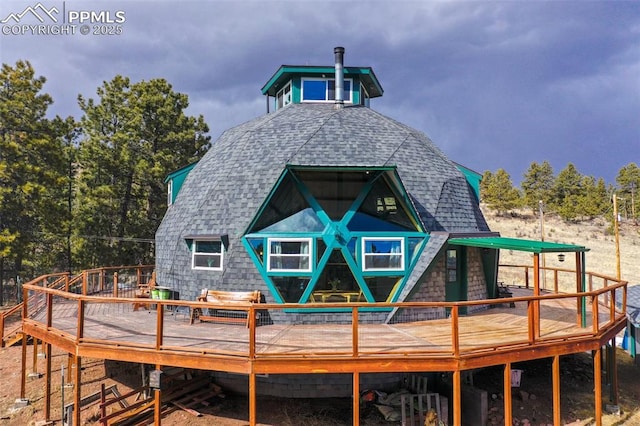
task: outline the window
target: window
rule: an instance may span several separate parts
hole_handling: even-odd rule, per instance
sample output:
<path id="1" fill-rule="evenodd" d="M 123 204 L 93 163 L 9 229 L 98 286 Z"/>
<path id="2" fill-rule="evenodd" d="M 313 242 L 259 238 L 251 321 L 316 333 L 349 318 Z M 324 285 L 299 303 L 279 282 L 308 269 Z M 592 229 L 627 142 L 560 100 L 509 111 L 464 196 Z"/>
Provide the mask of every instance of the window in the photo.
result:
<path id="1" fill-rule="evenodd" d="M 313 258 L 311 238 L 269 238 L 268 241 L 269 252 L 268 250 L 267 270 L 271 272 L 277 271 L 282 272 L 311 272 L 312 266 L 311 259 Z"/>
<path id="2" fill-rule="evenodd" d="M 361 83 L 360 88 L 360 105 L 362 105 L 368 107 L 370 106 L 370 100 L 368 92 L 365 88 Z"/>
<path id="3" fill-rule="evenodd" d="M 335 80 L 331 79 L 302 79 L 302 101 L 335 101 Z M 345 79 L 344 82 L 344 102 L 351 102 L 351 87 L 352 85 L 351 80 Z"/>
<path id="4" fill-rule="evenodd" d="M 448 283 L 457 282 L 457 251 L 454 249 L 449 249 L 446 253 L 446 280 Z"/>
<path id="5" fill-rule="evenodd" d="M 279 109 L 290 104 L 292 102 L 291 89 L 291 83 L 288 83 L 284 88 L 277 93 L 276 98 L 277 105 L 277 109 Z"/>
<path id="6" fill-rule="evenodd" d="M 404 238 L 368 238 L 364 237 L 362 243 L 363 271 L 375 271 L 384 270 L 395 271 L 404 270 Z"/>
<path id="7" fill-rule="evenodd" d="M 168 182 L 167 191 L 167 206 L 171 206 L 172 204 L 173 196 L 172 191 L 173 193 L 173 180 L 169 180 Z"/>
<path id="8" fill-rule="evenodd" d="M 223 246 L 222 241 L 193 240 L 192 267 L 194 269 L 199 269 L 222 270 L 223 260 Z"/>

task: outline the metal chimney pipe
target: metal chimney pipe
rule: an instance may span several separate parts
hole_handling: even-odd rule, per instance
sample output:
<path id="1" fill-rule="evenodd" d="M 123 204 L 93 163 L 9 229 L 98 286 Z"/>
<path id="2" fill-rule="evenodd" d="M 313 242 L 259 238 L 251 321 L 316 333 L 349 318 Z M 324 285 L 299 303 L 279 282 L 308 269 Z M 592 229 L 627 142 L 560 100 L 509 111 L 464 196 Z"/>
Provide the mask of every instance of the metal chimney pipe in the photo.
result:
<path id="1" fill-rule="evenodd" d="M 335 61 L 335 108 L 338 109 L 342 108 L 344 103 L 344 70 L 343 65 L 344 51 L 345 51 L 344 47 L 334 47 Z"/>

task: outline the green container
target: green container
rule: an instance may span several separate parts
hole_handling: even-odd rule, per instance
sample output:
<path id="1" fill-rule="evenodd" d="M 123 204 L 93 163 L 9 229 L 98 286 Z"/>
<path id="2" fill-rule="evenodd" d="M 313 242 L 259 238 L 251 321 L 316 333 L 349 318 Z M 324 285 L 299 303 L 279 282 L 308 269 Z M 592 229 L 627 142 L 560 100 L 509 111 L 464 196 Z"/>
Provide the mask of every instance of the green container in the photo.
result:
<path id="1" fill-rule="evenodd" d="M 164 300 L 169 300 L 170 298 L 170 291 L 166 289 L 159 289 L 159 299 Z"/>
<path id="2" fill-rule="evenodd" d="M 156 289 L 152 289 L 151 292 L 151 298 L 154 299 L 160 299 L 160 290 Z"/>

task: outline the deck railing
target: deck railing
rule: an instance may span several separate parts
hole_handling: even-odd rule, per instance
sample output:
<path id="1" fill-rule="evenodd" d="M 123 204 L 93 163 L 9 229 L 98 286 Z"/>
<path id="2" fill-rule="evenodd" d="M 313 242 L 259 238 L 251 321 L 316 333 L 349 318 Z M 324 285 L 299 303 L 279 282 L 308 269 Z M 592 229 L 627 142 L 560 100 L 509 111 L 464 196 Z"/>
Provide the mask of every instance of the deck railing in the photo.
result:
<path id="1" fill-rule="evenodd" d="M 105 267 L 86 270 L 75 276 L 68 272 L 57 273 L 44 275 L 28 282 L 23 286 L 33 286 L 61 290 L 67 292 L 86 295 L 103 292 L 107 289 L 111 289 L 114 296 L 122 295 L 132 297 L 138 283 L 145 284 L 150 278 L 154 265 L 139 265 L 137 266 Z M 24 303 L 21 302 L 8 310 L 0 313 L 0 347 L 4 347 L 8 338 L 19 335 L 21 330 L 21 320 L 24 314 Z M 32 314 L 45 306 L 45 299 L 44 294 L 35 294 L 30 302 L 32 306 L 30 311 Z"/>
<path id="2" fill-rule="evenodd" d="M 33 327 L 55 333 L 57 338 L 79 347 L 90 345 L 112 350 L 140 349 L 158 354 L 179 355 L 193 354 L 251 361 L 288 358 L 321 359 L 365 359 L 391 357 L 425 357 L 459 358 L 534 346 L 598 338 L 615 324 L 618 328 L 625 318 L 627 283 L 608 278 L 604 287 L 595 290 L 562 294 L 547 294 L 499 299 L 453 302 L 369 303 L 260 304 L 243 306 L 218 305 L 214 303 L 173 300 L 152 300 L 156 310 L 144 311 L 146 327 L 140 330 L 140 312 L 134 314 L 132 307 L 139 299 L 121 296 L 117 279 L 109 286 L 105 277 L 99 270 L 83 274 L 82 294 L 33 284 L 24 284 L 24 317 Z M 244 311 L 248 318 L 248 327 L 223 324 L 203 324 L 210 332 L 197 334 L 199 325 L 189 325 L 187 320 L 180 332 L 165 323 L 166 313 L 179 314 L 196 308 Z M 270 313 L 278 311 L 298 311 L 303 309 L 306 314 L 324 313 L 332 309 L 347 312 L 347 322 L 327 325 L 326 338 L 318 339 L 319 327 L 303 323 L 265 326 Z M 384 325 L 366 323 L 360 320 L 360 310 L 400 308 L 407 321 Z M 512 304 L 518 307 L 514 310 L 507 310 L 513 318 L 512 324 L 494 324 L 485 330 L 477 330 L 477 316 L 496 312 L 493 308 Z M 448 317 L 439 320 L 411 321 L 412 314 L 426 309 L 448 312 Z M 466 316 L 459 312 L 478 306 L 488 308 L 477 314 Z M 215 327 L 230 328 L 234 333 L 215 332 Z M 616 305 L 616 293 L 621 294 L 622 304 Z M 197 337 L 190 340 L 188 333 L 196 331 Z"/>

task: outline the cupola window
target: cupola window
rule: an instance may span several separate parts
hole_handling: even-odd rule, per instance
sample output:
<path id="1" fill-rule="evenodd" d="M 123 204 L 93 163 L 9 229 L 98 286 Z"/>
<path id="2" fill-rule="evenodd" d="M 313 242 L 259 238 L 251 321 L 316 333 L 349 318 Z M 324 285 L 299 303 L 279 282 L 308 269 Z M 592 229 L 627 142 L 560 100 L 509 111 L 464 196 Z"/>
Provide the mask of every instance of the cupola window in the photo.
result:
<path id="1" fill-rule="evenodd" d="M 276 97 L 277 101 L 277 108 L 279 109 L 290 104 L 292 101 L 291 87 L 291 83 L 288 83 L 283 89 L 278 92 Z"/>
<path id="2" fill-rule="evenodd" d="M 335 101 L 335 79 L 302 78 L 302 102 L 312 102 Z M 351 79 L 344 79 L 344 102 L 351 102 L 351 91 L 352 83 Z"/>

